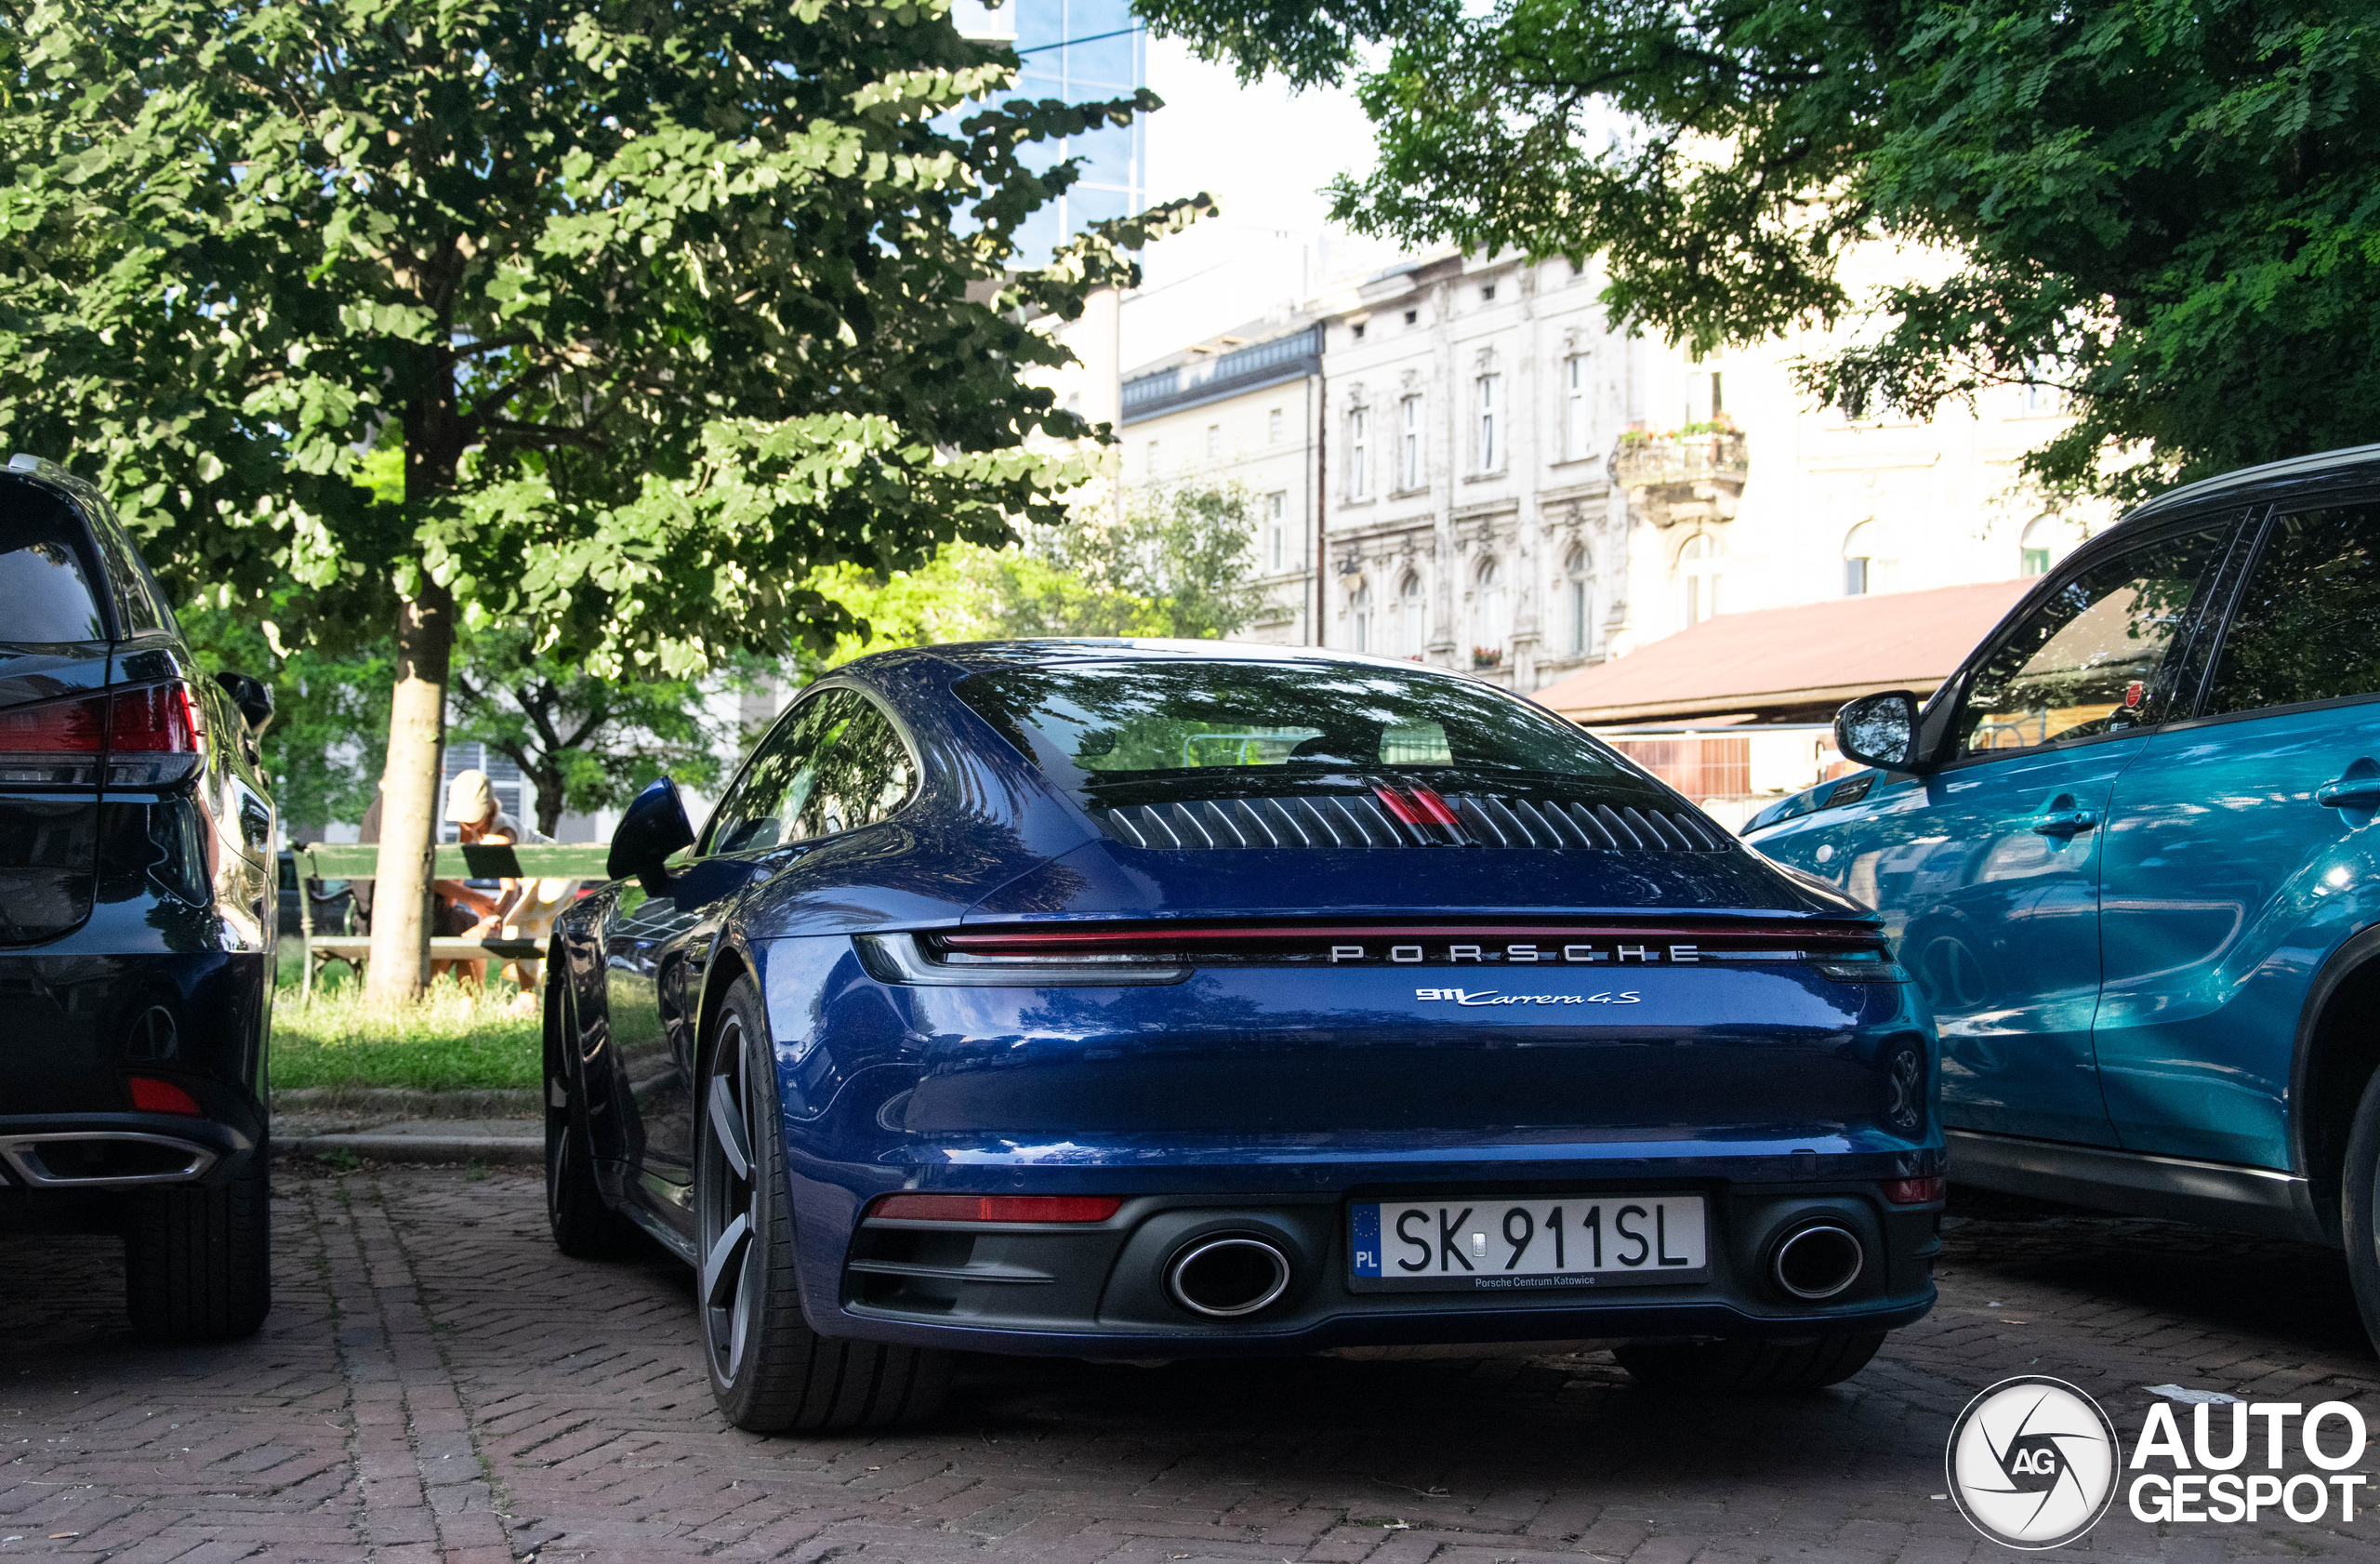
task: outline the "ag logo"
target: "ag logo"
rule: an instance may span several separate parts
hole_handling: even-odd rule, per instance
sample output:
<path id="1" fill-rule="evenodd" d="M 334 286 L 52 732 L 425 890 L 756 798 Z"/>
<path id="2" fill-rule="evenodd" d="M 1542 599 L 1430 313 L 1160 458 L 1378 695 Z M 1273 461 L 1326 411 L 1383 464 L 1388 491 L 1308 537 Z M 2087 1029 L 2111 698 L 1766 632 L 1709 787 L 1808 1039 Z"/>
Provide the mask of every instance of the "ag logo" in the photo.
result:
<path id="1" fill-rule="evenodd" d="M 1964 1518 L 1988 1538 L 2012 1548 L 2035 1550 L 2057 1547 L 2082 1536 L 2105 1514 L 2114 1497 L 2122 1453 L 2112 1424 L 2091 1398 L 2065 1382 L 2043 1376 L 2023 1376 L 2000 1382 L 1982 1392 L 1963 1411 L 1950 1434 L 1946 1461 L 1950 1492 Z"/>

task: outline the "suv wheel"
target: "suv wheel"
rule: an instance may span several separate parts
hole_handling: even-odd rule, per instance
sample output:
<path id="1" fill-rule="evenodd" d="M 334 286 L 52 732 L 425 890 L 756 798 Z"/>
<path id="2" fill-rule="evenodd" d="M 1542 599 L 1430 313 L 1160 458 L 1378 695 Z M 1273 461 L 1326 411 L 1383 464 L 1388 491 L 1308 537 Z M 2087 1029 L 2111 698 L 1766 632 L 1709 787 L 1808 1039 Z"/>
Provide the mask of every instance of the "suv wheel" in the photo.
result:
<path id="1" fill-rule="evenodd" d="M 257 1332 L 271 1306 L 269 1146 L 260 1141 L 237 1176 L 220 1186 L 170 1186 L 140 1191 L 129 1201 L 125 1234 L 127 1308 L 134 1329 L 145 1337 L 178 1342 L 238 1339 Z"/>
<path id="2" fill-rule="evenodd" d="M 1852 1377 L 1868 1364 L 1885 1339 L 1884 1332 L 1788 1343 L 1736 1339 L 1699 1344 L 1646 1344 L 1615 1348 L 1615 1359 L 1640 1384 L 1659 1390 L 1714 1393 L 1775 1393 L 1806 1391 L 1831 1385 Z"/>

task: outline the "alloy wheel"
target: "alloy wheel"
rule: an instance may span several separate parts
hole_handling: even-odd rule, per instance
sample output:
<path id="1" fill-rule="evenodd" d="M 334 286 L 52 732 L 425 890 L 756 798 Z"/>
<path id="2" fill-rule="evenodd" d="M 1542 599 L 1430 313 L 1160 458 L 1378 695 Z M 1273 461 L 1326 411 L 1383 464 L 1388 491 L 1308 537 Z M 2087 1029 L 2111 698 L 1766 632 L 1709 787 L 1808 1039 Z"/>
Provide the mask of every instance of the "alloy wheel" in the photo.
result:
<path id="1" fill-rule="evenodd" d="M 742 1021 L 731 1008 L 718 1030 L 704 1083 L 697 1195 L 698 1233 L 702 1259 L 699 1280 L 705 1336 L 714 1379 L 723 1386 L 737 1384 L 756 1333 L 763 1287 L 763 1246 L 759 1232 L 756 1098 Z"/>

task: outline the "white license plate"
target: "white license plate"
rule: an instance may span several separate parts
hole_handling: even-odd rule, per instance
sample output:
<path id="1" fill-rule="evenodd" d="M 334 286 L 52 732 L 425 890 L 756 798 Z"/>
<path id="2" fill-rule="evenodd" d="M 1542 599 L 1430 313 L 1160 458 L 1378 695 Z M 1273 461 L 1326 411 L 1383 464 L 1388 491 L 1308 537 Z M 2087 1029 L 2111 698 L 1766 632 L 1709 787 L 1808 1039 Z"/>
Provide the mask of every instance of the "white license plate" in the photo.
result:
<path id="1" fill-rule="evenodd" d="M 1350 1205 L 1351 1285 L 1355 1291 L 1455 1290 L 1490 1292 L 1698 1281 L 1707 1279 L 1707 1239 L 1704 1199 L 1688 1195 L 1594 1195 L 1517 1199 L 1400 1200 Z"/>

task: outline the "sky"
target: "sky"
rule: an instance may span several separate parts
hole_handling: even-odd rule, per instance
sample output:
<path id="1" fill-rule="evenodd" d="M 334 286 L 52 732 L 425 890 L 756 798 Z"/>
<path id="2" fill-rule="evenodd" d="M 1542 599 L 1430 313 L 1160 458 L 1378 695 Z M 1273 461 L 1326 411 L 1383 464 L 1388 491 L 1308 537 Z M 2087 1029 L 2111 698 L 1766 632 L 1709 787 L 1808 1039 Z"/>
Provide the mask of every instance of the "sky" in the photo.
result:
<path id="1" fill-rule="evenodd" d="M 1365 171 L 1372 163 L 1371 129 L 1350 93 L 1333 88 L 1293 94 L 1276 80 L 1242 88 L 1227 67 L 1199 62 L 1179 41 L 1151 38 L 1145 54 L 1149 85 L 1168 105 L 1147 120 L 1147 187 L 1151 203 L 1205 192 L 1218 198 L 1223 213 L 1144 251 L 1144 286 L 1125 304 L 1121 360 L 1126 369 L 1309 298 L 1333 278 L 1378 270 L 1396 258 L 1395 246 L 1355 237 L 1328 226 L 1322 188 L 1338 173 Z"/>

